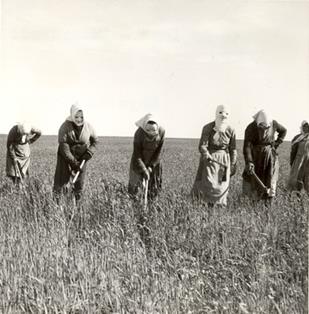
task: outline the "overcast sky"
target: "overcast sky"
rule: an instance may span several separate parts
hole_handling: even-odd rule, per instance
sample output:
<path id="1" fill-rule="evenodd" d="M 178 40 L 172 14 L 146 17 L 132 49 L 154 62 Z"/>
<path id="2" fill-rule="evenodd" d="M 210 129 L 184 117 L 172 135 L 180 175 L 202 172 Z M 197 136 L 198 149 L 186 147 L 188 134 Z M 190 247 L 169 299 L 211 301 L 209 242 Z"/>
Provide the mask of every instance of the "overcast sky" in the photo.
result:
<path id="1" fill-rule="evenodd" d="M 231 125 L 235 127 L 238 138 L 242 138 L 246 125 L 252 121 L 252 115 L 261 108 L 269 110 L 273 117 L 288 128 L 288 139 L 297 134 L 302 119 L 309 119 L 309 1 L 275 1 L 153 0 L 1 0 L 1 97 L 0 102 L 3 115 L 0 124 L 0 133 L 7 133 L 15 121 L 28 120 L 42 129 L 44 134 L 56 134 L 60 125 L 68 115 L 70 105 L 76 101 L 84 107 L 85 117 L 93 124 L 99 135 L 132 136 L 136 128 L 134 122 L 148 112 L 154 113 L 165 128 L 167 137 L 199 137 L 203 126 L 214 119 L 215 109 L 218 104 L 230 105 L 231 111 Z"/>

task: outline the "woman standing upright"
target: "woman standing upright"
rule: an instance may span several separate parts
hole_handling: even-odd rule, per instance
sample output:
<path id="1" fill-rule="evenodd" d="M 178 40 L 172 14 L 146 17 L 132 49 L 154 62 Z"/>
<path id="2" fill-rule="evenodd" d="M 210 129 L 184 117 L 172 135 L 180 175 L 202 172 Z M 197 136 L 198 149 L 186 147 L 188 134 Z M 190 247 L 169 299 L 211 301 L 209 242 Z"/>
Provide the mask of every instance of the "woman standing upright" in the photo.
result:
<path id="1" fill-rule="evenodd" d="M 304 188 L 309 194 L 309 125 L 308 121 L 302 121 L 300 129 L 301 133 L 297 135 L 293 138 L 291 146 L 290 161 L 291 169 L 288 184 L 289 189 L 293 191 L 300 191 Z"/>
<path id="2" fill-rule="evenodd" d="M 70 180 L 71 175 L 80 171 L 80 174 L 74 184 L 74 189 L 75 199 L 80 200 L 84 183 L 87 163 L 93 156 L 97 143 L 97 137 L 93 127 L 88 122 L 84 120 L 84 111 L 77 105 L 72 105 L 70 111 L 70 115 L 61 126 L 58 133 L 58 143 L 59 143 L 57 155 L 57 161 L 54 179 L 54 185 L 53 189 L 58 201 L 62 192 L 64 192 L 66 186 Z M 82 162 L 85 161 L 84 165 L 81 169 Z"/>
<path id="3" fill-rule="evenodd" d="M 202 133 L 199 144 L 199 151 L 201 155 L 198 169 L 192 192 L 192 197 L 204 200 L 211 206 L 216 204 L 227 205 L 227 198 L 231 175 L 235 174 L 237 157 L 236 144 L 236 137 L 234 129 L 228 124 L 229 111 L 226 106 L 219 105 L 216 110 L 216 116 L 215 120 L 207 124 L 203 127 Z"/>
<path id="4" fill-rule="evenodd" d="M 158 123 L 151 114 L 147 114 L 136 122 L 137 129 L 134 135 L 133 152 L 130 165 L 129 181 L 128 190 L 131 195 L 136 195 L 143 182 L 143 179 L 148 180 L 149 194 L 148 194 L 151 199 L 157 196 L 162 187 L 162 171 L 161 154 L 165 136 L 165 131 L 163 127 L 158 124 Z"/>
<path id="5" fill-rule="evenodd" d="M 255 120 L 246 127 L 244 140 L 243 151 L 245 162 L 245 169 L 243 173 L 243 193 L 253 199 L 271 199 L 275 196 L 279 170 L 279 162 L 276 150 L 283 141 L 286 135 L 286 128 L 284 127 L 275 120 L 270 119 L 268 115 L 264 110 L 259 110 L 253 117 Z M 261 186 L 259 179 L 266 188 L 266 189 Z"/>
<path id="6" fill-rule="evenodd" d="M 41 135 L 41 131 L 38 129 L 33 127 L 28 123 L 24 122 L 13 126 L 9 132 L 7 139 L 7 145 L 6 168 L 6 173 L 8 177 L 12 179 L 14 183 L 17 183 L 25 177 L 29 175 L 30 155 L 31 151 L 30 148 L 30 144 L 34 143 Z"/>

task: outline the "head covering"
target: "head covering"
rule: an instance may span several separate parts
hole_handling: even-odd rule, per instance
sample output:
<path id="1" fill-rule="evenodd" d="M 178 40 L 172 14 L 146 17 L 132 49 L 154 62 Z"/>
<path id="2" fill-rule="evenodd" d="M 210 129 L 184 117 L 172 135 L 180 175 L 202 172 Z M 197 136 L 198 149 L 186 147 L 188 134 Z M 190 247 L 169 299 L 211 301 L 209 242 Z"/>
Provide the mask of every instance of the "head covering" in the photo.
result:
<path id="1" fill-rule="evenodd" d="M 26 143 L 27 139 L 27 135 L 31 134 L 32 126 L 29 122 L 25 121 L 22 121 L 24 122 L 17 123 L 19 131 L 20 131 L 21 137 L 21 143 Z"/>
<path id="2" fill-rule="evenodd" d="M 26 121 L 22 121 L 24 122 L 19 123 L 21 133 L 24 135 L 26 134 L 30 134 L 31 132 L 32 127 L 30 123 Z"/>
<path id="3" fill-rule="evenodd" d="M 259 110 L 253 117 L 253 118 L 256 122 L 258 126 L 260 126 L 267 127 L 267 128 L 271 126 L 272 120 L 268 114 L 263 110 Z"/>
<path id="4" fill-rule="evenodd" d="M 66 119 L 69 121 L 73 122 L 78 126 L 80 126 L 84 124 L 84 118 L 82 123 L 78 123 L 75 118 L 76 115 L 78 111 L 82 111 L 83 113 L 83 117 L 84 115 L 83 109 L 77 104 L 79 103 L 76 103 L 72 105 L 70 109 L 70 116 Z"/>
<path id="5" fill-rule="evenodd" d="M 151 113 L 148 113 L 140 119 L 135 123 L 136 126 L 141 128 L 151 137 L 157 136 L 159 133 L 159 126 L 156 119 L 154 117 Z M 148 122 L 152 122 L 151 121 L 155 123 L 156 124 L 148 124 Z"/>
<path id="6" fill-rule="evenodd" d="M 218 105 L 216 109 L 215 126 L 215 131 L 220 132 L 225 132 L 226 129 L 228 125 L 228 119 L 230 111 L 227 106 L 223 105 Z"/>
<path id="7" fill-rule="evenodd" d="M 302 134 L 307 134 L 303 131 L 305 130 L 303 129 L 306 124 L 308 125 L 309 124 L 307 120 L 303 120 L 300 127 L 300 130 Z"/>

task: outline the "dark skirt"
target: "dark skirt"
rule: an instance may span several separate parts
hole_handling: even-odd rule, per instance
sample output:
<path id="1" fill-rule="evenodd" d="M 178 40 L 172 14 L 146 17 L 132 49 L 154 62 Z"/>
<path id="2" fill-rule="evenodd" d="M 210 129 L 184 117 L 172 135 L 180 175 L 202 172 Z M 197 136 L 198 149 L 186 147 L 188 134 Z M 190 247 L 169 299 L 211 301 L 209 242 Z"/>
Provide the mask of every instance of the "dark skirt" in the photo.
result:
<path id="1" fill-rule="evenodd" d="M 253 147 L 253 152 L 255 171 L 256 174 L 266 187 L 270 189 L 269 195 L 265 195 L 265 191 L 261 188 L 252 175 L 249 175 L 245 170 L 243 173 L 243 193 L 248 196 L 255 199 L 259 199 L 267 197 L 271 197 L 275 196 L 279 170 L 279 164 L 277 152 L 269 145 L 257 145 Z"/>
<path id="2" fill-rule="evenodd" d="M 162 164 L 160 163 L 154 167 L 150 176 L 150 179 L 148 185 L 148 195 L 149 199 L 153 199 L 154 198 L 158 195 L 162 188 Z M 131 161 L 129 177 L 128 191 L 131 196 L 136 197 L 140 192 L 143 188 L 143 178 L 142 174 L 140 174 L 134 171 L 132 162 Z"/>
<path id="3" fill-rule="evenodd" d="M 68 185 L 69 184 L 72 173 L 71 169 L 69 165 L 63 157 L 59 154 L 57 154 L 57 161 L 55 173 L 54 178 L 54 183 L 53 190 L 55 194 L 59 195 L 65 192 Z M 83 189 L 85 179 L 86 171 L 86 164 L 88 163 L 85 163 L 81 172 L 73 187 L 74 193 L 78 198 L 80 197 Z"/>

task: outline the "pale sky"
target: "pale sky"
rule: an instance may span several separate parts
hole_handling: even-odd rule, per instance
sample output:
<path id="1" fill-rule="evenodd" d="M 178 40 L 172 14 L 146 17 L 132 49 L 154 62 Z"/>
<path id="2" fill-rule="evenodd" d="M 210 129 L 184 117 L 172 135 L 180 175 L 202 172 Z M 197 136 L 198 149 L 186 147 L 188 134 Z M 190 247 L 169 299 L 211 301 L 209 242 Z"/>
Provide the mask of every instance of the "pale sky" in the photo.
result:
<path id="1" fill-rule="evenodd" d="M 84 107 L 85 118 L 92 123 L 100 136 L 132 136 L 136 128 L 134 123 L 143 115 L 151 111 L 165 128 L 167 137 L 199 138 L 203 125 L 213 120 L 217 104 L 225 104 L 231 108 L 230 124 L 234 127 L 238 138 L 243 138 L 244 129 L 252 120 L 252 115 L 260 109 L 267 109 L 276 120 L 288 128 L 288 140 L 298 132 L 301 121 L 309 118 L 309 1 L 167 0 L 1 0 L 1 85 L 0 104 L 3 113 L 0 125 L 0 133 L 7 133 L 16 121 L 27 120 L 41 128 L 44 134 L 57 134 L 60 125 L 68 115 L 71 104 L 77 101 Z"/>

